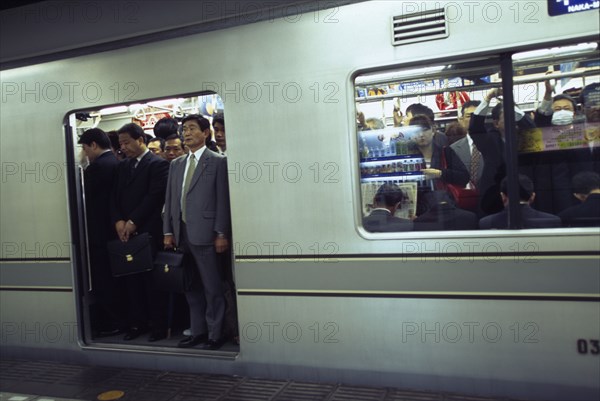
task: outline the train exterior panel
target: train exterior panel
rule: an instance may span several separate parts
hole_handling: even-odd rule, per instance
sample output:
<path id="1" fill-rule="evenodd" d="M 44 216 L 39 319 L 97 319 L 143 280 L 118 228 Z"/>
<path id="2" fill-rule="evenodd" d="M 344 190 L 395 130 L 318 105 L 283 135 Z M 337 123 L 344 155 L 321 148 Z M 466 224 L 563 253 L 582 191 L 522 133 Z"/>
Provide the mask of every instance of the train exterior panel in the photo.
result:
<path id="1" fill-rule="evenodd" d="M 44 357 L 103 364 L 253 375 L 457 391 L 542 399 L 596 399 L 599 394 L 600 273 L 598 231 L 593 229 L 551 229 L 373 234 L 361 226 L 359 161 L 355 119 L 355 77 L 380 70 L 422 68 L 437 64 L 499 57 L 508 53 L 597 40 L 599 25 L 596 11 L 550 17 L 545 2 L 437 2 L 373 1 L 330 8 L 319 12 L 262 22 L 74 58 L 2 71 L 1 135 L 2 183 L 0 198 L 2 244 L 0 306 L 3 354 L 18 357 Z M 78 193 L 78 172 L 70 157 L 64 123 L 73 112 L 195 93 L 218 93 L 224 101 L 228 128 L 228 160 L 241 352 L 201 353 L 168 348 L 88 343 L 82 334 L 81 315 L 83 295 L 81 241 L 74 229 L 78 224 L 72 198 Z M 447 12 L 448 38 L 392 46 L 392 17 L 442 7 Z"/>

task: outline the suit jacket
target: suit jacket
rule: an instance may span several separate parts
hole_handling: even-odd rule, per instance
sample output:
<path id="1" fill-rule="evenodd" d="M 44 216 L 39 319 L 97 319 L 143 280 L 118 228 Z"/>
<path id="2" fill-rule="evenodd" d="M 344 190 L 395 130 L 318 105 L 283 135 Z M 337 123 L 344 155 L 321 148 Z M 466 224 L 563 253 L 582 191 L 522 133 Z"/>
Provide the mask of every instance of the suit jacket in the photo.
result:
<path id="1" fill-rule="evenodd" d="M 522 204 L 521 209 L 523 228 L 544 228 L 561 227 L 561 221 L 559 217 L 555 215 L 535 210 L 526 204 Z M 498 213 L 487 216 L 483 218 L 479 221 L 479 227 L 482 229 L 503 229 L 508 227 L 508 209 L 505 208 L 504 210 Z"/>
<path id="2" fill-rule="evenodd" d="M 386 232 L 407 231 L 411 231 L 413 228 L 413 223 L 409 220 L 396 217 L 391 215 L 389 211 L 381 209 L 375 209 L 367 216 L 363 218 L 363 225 L 365 229 L 371 232 Z"/>
<path id="3" fill-rule="evenodd" d="M 188 239 L 191 244 L 204 246 L 213 245 L 216 233 L 222 233 L 228 236 L 230 232 L 230 212 L 229 207 L 228 174 L 226 158 L 206 148 L 198 162 L 187 193 L 185 197 L 186 205 L 186 222 Z M 163 222 L 163 233 L 172 233 L 175 237 L 176 244 L 180 245 L 182 187 L 188 154 L 172 161 L 169 170 Z"/>
<path id="4" fill-rule="evenodd" d="M 468 171 L 465 166 L 452 148 L 447 146 L 447 137 L 443 134 L 435 133 L 432 144 L 432 154 L 430 166 L 432 168 L 442 170 L 442 175 L 439 180 L 443 181 L 443 182 L 457 185 L 464 187 L 469 182 L 470 176 Z M 443 167 L 443 157 L 446 161 L 446 168 Z"/>
<path id="5" fill-rule="evenodd" d="M 564 226 L 569 227 L 579 227 L 600 226 L 600 194 L 590 194 L 584 202 L 576 206 L 570 207 L 559 214 L 560 217 Z"/>
<path id="6" fill-rule="evenodd" d="M 84 171 L 85 202 L 86 208 L 86 214 L 88 229 L 88 240 L 91 248 L 99 247 L 105 250 L 106 242 L 110 239 L 116 238 L 116 233 L 110 217 L 111 194 L 116 174 L 116 170 L 119 162 L 113 152 L 109 151 L 97 157 Z"/>
<path id="7" fill-rule="evenodd" d="M 453 150 L 463 163 L 467 170 L 470 172 L 471 166 L 471 152 L 468 139 L 465 137 L 458 140 L 450 145 Z M 477 182 L 481 179 L 482 174 L 484 166 L 484 161 L 482 157 L 478 167 L 476 177 L 470 177 L 472 181 Z"/>
<path id="8" fill-rule="evenodd" d="M 117 169 L 117 175 L 112 197 L 111 217 L 113 225 L 120 220 L 132 220 L 136 225 L 138 233 L 148 232 L 152 235 L 155 246 L 162 244 L 162 232 L 161 215 L 168 175 L 169 163 L 164 159 L 155 155 L 151 152 L 147 152 L 134 169 L 132 163 L 134 159 L 127 159 L 120 162 Z"/>
<path id="9" fill-rule="evenodd" d="M 456 207 L 447 203 L 433 206 L 430 210 L 416 218 L 414 221 L 415 231 L 427 231 L 450 230 L 469 230 L 478 228 L 478 220 L 476 214 Z"/>

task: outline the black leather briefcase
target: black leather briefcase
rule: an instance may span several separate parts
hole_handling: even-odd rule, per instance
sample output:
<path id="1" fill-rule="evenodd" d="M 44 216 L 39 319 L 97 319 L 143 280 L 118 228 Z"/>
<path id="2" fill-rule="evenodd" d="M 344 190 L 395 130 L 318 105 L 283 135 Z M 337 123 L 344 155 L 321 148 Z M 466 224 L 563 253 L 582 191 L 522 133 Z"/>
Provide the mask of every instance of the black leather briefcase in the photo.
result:
<path id="1" fill-rule="evenodd" d="M 163 291 L 178 292 L 184 292 L 186 285 L 186 269 L 184 263 L 184 254 L 176 251 L 158 251 L 154 260 L 154 267 L 153 276 L 156 289 Z"/>
<path id="2" fill-rule="evenodd" d="M 153 269 L 153 264 L 151 240 L 153 238 L 147 233 L 143 233 L 129 238 L 128 242 L 123 242 L 119 240 L 108 241 L 107 246 L 111 270 L 114 277 L 118 277 L 133 274 L 141 273 L 149 271 Z"/>

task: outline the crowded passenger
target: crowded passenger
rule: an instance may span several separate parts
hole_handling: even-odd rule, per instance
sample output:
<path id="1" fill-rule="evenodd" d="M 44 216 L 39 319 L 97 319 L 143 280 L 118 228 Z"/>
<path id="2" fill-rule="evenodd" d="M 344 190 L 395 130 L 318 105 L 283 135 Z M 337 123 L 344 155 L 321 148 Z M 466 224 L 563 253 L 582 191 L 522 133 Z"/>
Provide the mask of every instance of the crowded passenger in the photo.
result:
<path id="1" fill-rule="evenodd" d="M 434 123 L 435 119 L 434 113 L 432 109 L 420 103 L 413 103 L 407 107 L 406 112 L 403 119 L 403 125 L 409 125 L 410 120 L 415 116 L 419 115 L 423 115 L 427 116 L 432 123 Z"/>
<path id="2" fill-rule="evenodd" d="M 230 224 L 229 197 L 226 158 L 208 149 L 206 143 L 210 136 L 210 124 L 208 120 L 198 115 L 189 115 L 182 120 L 184 140 L 190 151 L 188 156 L 175 159 L 170 166 L 166 196 L 163 226 L 163 244 L 166 249 L 182 247 L 187 254 L 191 255 L 201 279 L 201 286 L 187 290 L 185 294 L 190 309 L 191 335 L 179 342 L 178 347 L 186 348 L 201 345 L 203 349 L 216 350 L 224 344 L 222 329 L 226 307 L 222 282 L 222 273 L 218 267 L 216 254 L 225 252 L 229 249 Z"/>
<path id="3" fill-rule="evenodd" d="M 481 101 L 469 101 L 461 106 L 461 115 L 459 119 L 460 124 L 467 132 L 466 136 L 452 144 L 451 147 L 459 157 L 469 172 L 471 182 L 473 187 L 477 188 L 479 180 L 481 179 L 484 165 L 480 152 L 475 145 L 468 131 L 471 117 L 476 109 L 480 105 Z"/>
<path id="4" fill-rule="evenodd" d="M 172 134 L 166 138 L 165 143 L 165 150 L 164 155 L 166 160 L 170 162 L 179 157 L 185 154 L 184 146 L 182 142 L 181 137 L 177 134 Z"/>
<path id="5" fill-rule="evenodd" d="M 148 141 L 148 149 L 154 154 L 160 157 L 164 157 L 165 142 L 163 138 L 157 137 L 153 138 Z"/>
<path id="6" fill-rule="evenodd" d="M 108 135 L 100 129 L 95 128 L 84 131 L 78 140 L 90 164 L 84 171 L 85 205 L 88 239 L 88 248 L 92 285 L 95 301 L 90 307 L 92 329 L 94 337 L 104 337 L 119 334 L 125 324 L 121 309 L 124 295 L 119 281 L 114 279 L 109 268 L 109 258 L 106 245 L 109 240 L 116 239 L 116 235 L 110 220 L 110 191 L 113 186 L 117 166 L 119 162 L 111 149 L 111 144 Z"/>
<path id="7" fill-rule="evenodd" d="M 452 122 L 447 124 L 445 128 L 444 133 L 448 140 L 448 145 L 452 145 L 461 139 L 465 138 L 467 134 L 467 130 L 458 122 Z"/>
<path id="8" fill-rule="evenodd" d="M 435 128 L 431 120 L 425 115 L 415 115 L 409 122 L 409 126 L 417 126 L 421 128 L 413 139 L 416 146 L 415 152 L 423 157 L 426 166 L 420 170 L 428 180 L 439 180 L 445 183 L 450 183 L 463 187 L 469 182 L 469 174 L 461 160 L 451 148 L 447 147 L 447 139 L 444 134 L 435 132 Z M 444 159 L 447 166 L 444 167 Z"/>
<path id="9" fill-rule="evenodd" d="M 504 208 L 500 193 L 500 183 L 506 174 L 506 167 L 504 157 L 504 115 L 502 102 L 498 102 L 491 111 L 492 127 L 488 132 L 485 122 L 486 117 L 489 112 L 491 101 L 501 95 L 501 89 L 495 88 L 490 90 L 471 116 L 469 128 L 469 133 L 475 145 L 480 152 L 484 162 L 478 184 L 478 188 L 480 200 L 479 204 L 482 213 L 487 214 L 497 213 Z M 534 123 L 525 113 L 515 106 L 515 115 L 516 125 L 521 129 L 529 129 L 535 127 Z"/>
<path id="10" fill-rule="evenodd" d="M 120 150 L 119 138 L 118 134 L 116 130 L 112 130 L 107 132 L 107 136 L 109 137 L 112 152 L 116 156 L 119 161 L 125 159 L 126 157 L 123 153 L 121 149 Z"/>
<path id="11" fill-rule="evenodd" d="M 111 219 L 118 237 L 121 241 L 126 242 L 137 233 L 149 233 L 152 237 L 154 251 L 160 248 L 162 235 L 161 210 L 164 202 L 169 166 L 168 162 L 149 151 L 144 140 L 144 133 L 141 127 L 133 123 L 129 123 L 120 128 L 118 132 L 121 149 L 128 159 L 119 164 L 111 201 Z M 128 302 L 127 308 L 129 316 L 127 332 L 123 340 L 132 340 L 152 329 L 148 341 L 157 341 L 167 336 L 167 294 L 154 289 L 151 272 L 143 272 L 122 277 L 127 288 Z"/>
<path id="12" fill-rule="evenodd" d="M 178 133 L 179 125 L 176 119 L 169 117 L 163 117 L 156 122 L 153 128 L 153 132 L 155 137 L 165 140 L 171 136 Z"/>
<path id="13" fill-rule="evenodd" d="M 395 217 L 396 211 L 400 209 L 402 203 L 406 197 L 402 190 L 397 185 L 391 184 L 384 184 L 379 187 L 373 200 L 373 208 L 369 214 L 363 218 L 363 225 L 365 229 L 371 232 L 384 232 L 409 231 L 413 229 L 413 225 L 412 220 Z"/>
<path id="14" fill-rule="evenodd" d="M 573 206 L 561 212 L 559 215 L 562 221 L 563 226 L 570 227 L 600 226 L 600 175 L 592 171 L 585 171 L 579 173 L 574 176 L 572 181 L 573 195 L 581 202 L 579 205 Z"/>
<path id="15" fill-rule="evenodd" d="M 560 227 L 561 221 L 559 217 L 555 215 L 539 211 L 531 207 L 536 195 L 534 191 L 534 185 L 531 179 L 525 175 L 519 173 L 518 178 L 519 199 L 522 228 L 545 228 Z M 507 186 L 507 179 L 505 176 L 500 183 L 500 193 L 504 207 L 502 211 L 482 218 L 479 222 L 479 227 L 483 229 L 504 229 L 509 227 L 509 202 Z"/>
<path id="16" fill-rule="evenodd" d="M 441 190 L 437 190 L 432 192 L 425 194 L 427 206 L 427 211 L 416 218 L 413 222 L 416 231 L 435 231 L 458 230 L 469 230 L 478 228 L 478 219 L 475 213 L 461 209 L 456 207 L 448 192 Z"/>
<path id="17" fill-rule="evenodd" d="M 554 125 L 557 126 L 564 126 L 572 124 L 574 120 L 576 112 L 576 102 L 572 97 L 566 94 L 560 94 L 552 97 L 553 88 L 549 81 L 546 79 L 544 98 L 535 113 L 535 122 L 536 126 L 541 127 Z"/>
<path id="18" fill-rule="evenodd" d="M 536 209 L 550 213 L 557 213 L 567 208 L 573 204 L 570 185 L 570 173 L 571 167 L 568 161 L 572 156 L 572 151 L 570 149 L 561 151 L 555 150 L 545 150 L 519 154 L 519 168 L 521 172 L 531 177 L 535 184 L 537 194 L 535 204 Z M 563 129 L 572 129 L 576 113 L 576 102 L 572 97 L 566 94 L 561 94 L 552 98 L 552 88 L 548 80 L 545 84 L 546 90 L 543 101 L 535 113 L 535 125 L 541 128 L 551 126 Z"/>
<path id="19" fill-rule="evenodd" d="M 212 122 L 213 129 L 214 133 L 214 136 L 216 143 L 218 151 L 221 155 L 226 155 L 226 137 L 224 117 L 223 114 L 219 113 L 214 116 Z"/>

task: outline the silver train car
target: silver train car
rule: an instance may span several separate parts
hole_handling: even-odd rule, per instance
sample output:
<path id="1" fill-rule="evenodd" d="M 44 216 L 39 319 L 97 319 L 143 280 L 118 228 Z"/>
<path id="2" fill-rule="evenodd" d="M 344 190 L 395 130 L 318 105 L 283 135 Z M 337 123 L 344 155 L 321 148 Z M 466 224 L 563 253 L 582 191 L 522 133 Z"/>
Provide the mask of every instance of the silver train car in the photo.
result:
<path id="1" fill-rule="evenodd" d="M 433 108 L 440 127 L 460 117 L 450 95 L 460 92 L 480 101 L 490 88 L 504 87 L 504 103 L 516 102 L 523 110 L 534 110 L 542 98 L 546 78 L 565 89 L 599 82 L 597 10 L 550 16 L 553 0 L 525 2 L 446 2 L 371 1 L 329 6 L 314 12 L 272 19 L 66 59 L 1 70 L 1 202 L 0 308 L 2 356 L 40 358 L 104 365 L 138 367 L 389 386 L 535 399 L 598 399 L 600 392 L 600 243 L 598 227 L 481 230 L 369 232 L 361 220 L 371 207 L 372 187 L 399 176 L 405 185 L 413 174 L 395 174 L 394 166 L 374 173 L 368 167 L 394 157 L 361 142 L 356 113 L 383 124 L 382 132 L 392 129 L 394 113 L 417 101 Z M 105 109 L 140 104 L 176 98 L 201 100 L 217 94 L 221 99 L 227 126 L 227 151 L 232 218 L 234 265 L 240 339 L 239 348 L 212 352 L 155 345 L 102 342 L 90 337 L 87 310 L 89 291 L 83 192 L 76 134 L 99 117 L 98 127 L 108 130 L 118 126 Z M 515 173 L 519 163 L 516 132 L 509 126 L 506 137 L 508 175 Z M 79 121 L 77 113 L 89 113 L 91 121 Z"/>

